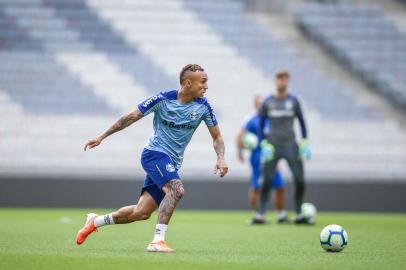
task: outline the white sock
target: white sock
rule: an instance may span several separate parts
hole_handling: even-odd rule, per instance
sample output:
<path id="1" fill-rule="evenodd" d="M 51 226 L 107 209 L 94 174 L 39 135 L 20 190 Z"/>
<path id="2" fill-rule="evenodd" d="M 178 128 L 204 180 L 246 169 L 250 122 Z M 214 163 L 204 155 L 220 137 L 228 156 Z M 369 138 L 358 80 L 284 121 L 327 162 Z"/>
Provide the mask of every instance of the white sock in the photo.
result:
<path id="1" fill-rule="evenodd" d="M 96 228 L 101 227 L 105 225 L 111 225 L 115 224 L 114 221 L 112 214 L 111 212 L 110 214 L 102 215 L 104 216 L 99 216 L 94 219 L 94 224 Z"/>
<path id="2" fill-rule="evenodd" d="M 168 225 L 164 224 L 156 224 L 156 228 L 154 238 L 152 242 L 155 243 L 160 241 L 164 241 L 165 239 L 165 234 L 167 230 Z"/>
<path id="3" fill-rule="evenodd" d="M 284 218 L 288 215 L 287 214 L 285 210 L 280 210 L 278 213 L 278 217 L 279 219 Z"/>

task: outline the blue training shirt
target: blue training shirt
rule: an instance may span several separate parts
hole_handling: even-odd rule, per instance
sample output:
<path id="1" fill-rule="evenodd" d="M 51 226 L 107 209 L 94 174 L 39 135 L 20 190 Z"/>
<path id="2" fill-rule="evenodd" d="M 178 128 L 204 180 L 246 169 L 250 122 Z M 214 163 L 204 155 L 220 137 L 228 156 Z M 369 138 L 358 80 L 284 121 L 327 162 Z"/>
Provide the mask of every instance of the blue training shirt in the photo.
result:
<path id="1" fill-rule="evenodd" d="M 183 159 L 183 155 L 186 147 L 190 141 L 195 131 L 201 122 L 203 120 L 208 127 L 217 126 L 217 121 L 212 109 L 206 98 L 197 98 L 193 101 L 185 104 L 177 100 L 178 90 L 171 90 L 173 91 L 161 92 L 147 99 L 138 105 L 138 108 L 144 116 L 154 112 L 153 127 L 154 133 L 149 139 L 145 147 L 150 150 L 162 152 L 170 156 L 177 169 L 180 169 Z"/>

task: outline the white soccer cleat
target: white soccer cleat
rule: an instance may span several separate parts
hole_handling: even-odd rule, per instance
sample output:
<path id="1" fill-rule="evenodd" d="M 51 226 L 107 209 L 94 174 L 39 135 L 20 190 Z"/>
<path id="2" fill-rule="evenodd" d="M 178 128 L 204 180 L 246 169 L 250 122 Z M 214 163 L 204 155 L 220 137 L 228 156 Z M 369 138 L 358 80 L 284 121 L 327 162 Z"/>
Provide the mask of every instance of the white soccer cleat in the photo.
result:
<path id="1" fill-rule="evenodd" d="M 175 252 L 175 250 L 168 246 L 165 241 L 158 241 L 160 242 L 150 243 L 147 248 L 147 252 L 157 252 L 168 253 Z"/>

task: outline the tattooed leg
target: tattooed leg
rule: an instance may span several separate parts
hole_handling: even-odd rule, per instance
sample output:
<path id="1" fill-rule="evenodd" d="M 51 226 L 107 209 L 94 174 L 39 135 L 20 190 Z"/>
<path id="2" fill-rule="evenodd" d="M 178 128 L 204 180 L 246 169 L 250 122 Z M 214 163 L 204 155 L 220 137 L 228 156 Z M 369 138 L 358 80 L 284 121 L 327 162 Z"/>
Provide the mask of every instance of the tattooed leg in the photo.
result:
<path id="1" fill-rule="evenodd" d="M 163 188 L 163 190 L 166 194 L 159 207 L 158 222 L 158 224 L 168 224 L 170 220 L 176 206 L 183 196 L 185 192 L 182 182 L 178 179 L 174 180 L 172 180 L 165 184 Z"/>

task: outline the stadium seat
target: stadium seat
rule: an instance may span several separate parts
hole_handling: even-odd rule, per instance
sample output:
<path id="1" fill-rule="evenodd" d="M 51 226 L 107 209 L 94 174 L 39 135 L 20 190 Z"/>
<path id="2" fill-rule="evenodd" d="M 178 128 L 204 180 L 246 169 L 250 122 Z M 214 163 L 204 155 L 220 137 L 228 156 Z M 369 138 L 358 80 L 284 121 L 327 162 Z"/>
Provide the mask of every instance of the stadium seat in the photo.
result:
<path id="1" fill-rule="evenodd" d="M 116 135 L 91 153 L 84 153 L 82 146 L 87 139 L 96 135 L 113 123 L 119 115 L 135 108 L 138 102 L 160 90 L 177 88 L 179 71 L 186 63 L 197 62 L 206 68 L 210 76 L 208 96 L 219 119 L 226 142 L 231 179 L 248 178 L 248 168 L 235 160 L 236 151 L 232 146 L 237 131 L 247 115 L 253 112 L 251 100 L 255 94 L 269 94 L 273 88 L 273 73 L 280 67 L 288 68 L 292 74 L 292 91 L 300 97 L 306 112 L 314 156 L 307 168 L 308 178 L 328 181 L 327 176 L 346 179 L 385 175 L 390 167 L 391 177 L 405 175 L 404 163 L 406 152 L 398 149 L 404 147 L 405 135 L 398 126 L 398 122 L 359 100 L 354 92 L 328 76 L 320 67 L 298 53 L 290 43 L 274 38 L 263 24 L 246 11 L 242 1 L 151 0 L 124 1 L 119 4 L 113 0 L 0 0 L 0 153 L 0 174 L 70 175 L 96 177 L 116 177 L 143 180 L 143 173 L 137 157 L 151 132 L 151 118 L 141 120 L 136 126 Z M 301 27 L 341 59 L 357 59 L 347 66 L 367 79 L 373 80 L 382 92 L 398 103 L 406 102 L 399 89 L 404 89 L 405 62 L 396 61 L 394 50 L 404 50 L 406 45 L 403 39 L 398 39 L 396 30 L 387 20 L 381 19 L 382 11 L 376 6 L 365 8 L 347 4 L 342 6 L 311 4 L 302 7 L 297 13 Z M 186 154 L 183 176 L 188 180 L 205 177 L 209 180 L 214 179 L 211 173 L 215 155 L 210 146 L 212 142 L 205 128 L 199 128 Z M 384 69 L 390 70 L 393 77 L 388 77 Z M 344 21 L 343 16 L 357 18 Z M 376 57 L 376 51 L 382 51 L 381 56 Z M 367 78 L 371 72 L 378 75 Z M 365 30 L 371 24 L 373 29 Z M 351 25 L 352 31 L 345 31 Z"/>
<path id="2" fill-rule="evenodd" d="M 353 71 L 360 75 L 363 79 L 375 89 L 401 108 L 406 109 L 406 103 L 402 103 L 406 94 L 406 88 L 396 88 L 401 86 L 406 80 L 406 76 L 392 77 L 383 74 L 392 74 L 394 70 L 401 72 L 405 62 L 406 56 L 404 48 L 406 42 L 406 38 L 385 16 L 381 8 L 377 5 L 333 4 L 319 4 L 313 3 L 310 5 L 305 4 L 297 7 L 296 14 L 297 22 L 300 28 L 313 39 L 319 43 Z M 397 66 L 403 66 L 398 70 Z M 394 87 L 386 87 L 391 84 Z M 400 97 L 394 99 L 393 96 Z M 390 64 L 389 67 L 385 63 Z"/>

